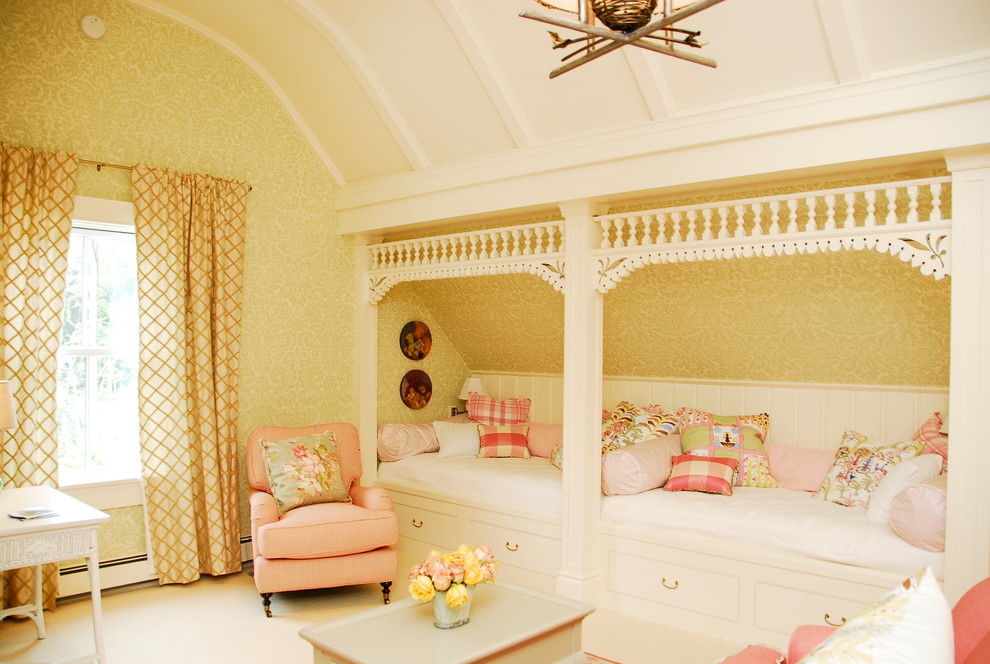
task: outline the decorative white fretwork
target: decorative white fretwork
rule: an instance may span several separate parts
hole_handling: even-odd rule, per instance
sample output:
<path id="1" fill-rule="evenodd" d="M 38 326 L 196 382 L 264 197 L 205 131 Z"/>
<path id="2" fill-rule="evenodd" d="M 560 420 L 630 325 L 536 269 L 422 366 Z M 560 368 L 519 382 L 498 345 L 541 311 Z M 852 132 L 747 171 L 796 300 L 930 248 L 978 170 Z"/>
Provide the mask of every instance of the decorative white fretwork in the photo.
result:
<path id="1" fill-rule="evenodd" d="M 949 205 L 944 192 L 948 177 L 917 180 L 668 208 L 596 217 L 602 228 L 602 247 L 593 252 L 597 270 L 599 292 L 606 293 L 632 271 L 649 264 L 862 249 L 871 249 L 894 255 L 938 280 L 950 273 L 950 224 L 941 211 Z"/>
<path id="2" fill-rule="evenodd" d="M 591 252 L 589 268 L 596 270 L 598 292 L 606 293 L 633 271 L 648 264 L 868 249 L 891 254 L 939 280 L 951 272 L 951 222 L 943 212 L 951 208 L 949 177 L 933 178 L 814 191 L 596 216 L 601 232 L 600 248 Z M 564 278 L 564 221 L 557 221 L 390 242 L 370 246 L 369 301 L 375 305 L 397 282 L 514 273 L 530 273 L 540 276 L 556 290 L 562 290 Z"/>
<path id="3" fill-rule="evenodd" d="M 530 273 L 541 277 L 557 290 L 562 290 L 564 275 L 564 222 L 557 221 L 384 243 L 368 246 L 371 262 L 369 273 L 369 301 L 376 304 L 395 285 L 400 282 L 484 275 L 515 273 Z"/>

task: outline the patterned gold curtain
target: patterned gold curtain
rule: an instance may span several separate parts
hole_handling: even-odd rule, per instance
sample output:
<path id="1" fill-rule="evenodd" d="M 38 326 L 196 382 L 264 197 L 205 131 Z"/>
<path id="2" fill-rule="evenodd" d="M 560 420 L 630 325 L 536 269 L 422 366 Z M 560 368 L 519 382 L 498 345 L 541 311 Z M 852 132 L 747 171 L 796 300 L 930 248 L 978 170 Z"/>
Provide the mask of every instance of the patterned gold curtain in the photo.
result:
<path id="1" fill-rule="evenodd" d="M 0 477 L 8 487 L 31 485 L 57 486 L 58 456 L 56 400 L 57 353 L 61 338 L 61 326 L 72 210 L 77 186 L 78 157 L 63 153 L 48 153 L 2 144 L 0 148 L 0 229 L 2 288 L 0 322 L 3 367 L 0 378 L 10 379 L 18 409 L 18 428 L 0 432 L 0 454 L 2 458 Z M 30 602 L 33 595 L 33 567 L 0 573 L 0 597 L 4 606 L 18 606 Z M 57 565 L 43 566 L 45 607 L 53 609 L 57 587 Z"/>
<path id="2" fill-rule="evenodd" d="M 201 573 L 216 575 L 240 570 L 237 434 L 239 340 L 243 274 L 243 253 L 248 185 L 204 175 L 180 174 L 137 165 L 131 173 L 135 211 L 140 329 L 139 406 L 143 473 L 155 566 L 161 584 L 194 582 Z"/>

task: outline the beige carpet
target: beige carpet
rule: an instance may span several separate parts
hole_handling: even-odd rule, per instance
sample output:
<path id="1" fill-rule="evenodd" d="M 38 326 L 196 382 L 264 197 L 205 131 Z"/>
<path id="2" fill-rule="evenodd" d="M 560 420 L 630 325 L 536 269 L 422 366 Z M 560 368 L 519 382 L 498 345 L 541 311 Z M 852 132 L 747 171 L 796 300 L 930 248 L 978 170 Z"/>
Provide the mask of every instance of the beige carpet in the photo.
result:
<path id="1" fill-rule="evenodd" d="M 105 639 L 109 664 L 177 664 L 257 663 L 302 664 L 314 661 L 311 646 L 297 635 L 301 628 L 381 605 L 379 586 L 365 586 L 276 594 L 272 606 L 274 618 L 266 619 L 252 579 L 245 573 L 219 578 L 209 578 L 184 586 L 149 586 L 103 594 Z M 710 664 L 736 650 L 738 645 L 709 639 L 605 611 L 597 611 L 584 620 L 583 649 L 608 661 L 624 664 Z M 0 662 L 35 664 L 66 661 L 94 651 L 90 601 L 85 598 L 61 602 L 54 612 L 46 613 L 48 639 L 37 641 L 32 621 L 7 619 L 0 623 Z M 404 582 L 399 582 L 391 595 L 396 600 L 408 597 Z"/>

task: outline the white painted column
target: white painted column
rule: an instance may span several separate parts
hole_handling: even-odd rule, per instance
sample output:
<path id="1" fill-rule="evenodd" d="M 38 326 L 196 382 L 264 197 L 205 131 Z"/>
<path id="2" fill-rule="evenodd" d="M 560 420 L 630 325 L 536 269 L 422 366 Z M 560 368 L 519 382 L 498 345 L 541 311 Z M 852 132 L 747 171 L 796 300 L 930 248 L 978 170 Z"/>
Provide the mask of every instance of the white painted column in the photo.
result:
<path id="1" fill-rule="evenodd" d="M 357 427 L 361 443 L 362 473 L 360 484 L 364 486 L 373 486 L 377 475 L 377 370 L 378 307 L 370 303 L 370 278 L 369 271 L 371 260 L 368 245 L 380 242 L 382 237 L 356 236 L 354 240 L 355 264 L 355 351 L 353 384 L 357 402 Z"/>
<path id="2" fill-rule="evenodd" d="M 565 220 L 564 343 L 564 383 L 563 387 L 564 447 L 562 534 L 562 562 L 556 585 L 558 595 L 588 602 L 595 601 L 599 576 L 595 560 L 595 539 L 600 503 L 600 449 L 601 427 L 603 316 L 602 295 L 596 291 L 591 253 L 600 243 L 600 232 L 592 217 L 608 210 L 604 204 L 579 199 L 559 204 Z"/>
<path id="3" fill-rule="evenodd" d="M 947 153 L 946 162 L 952 174 L 951 308 L 949 431 L 950 442 L 946 536 L 946 560 L 945 591 L 950 603 L 954 603 L 973 584 L 990 575 L 990 445 L 987 439 L 985 422 L 990 405 L 990 145 Z"/>

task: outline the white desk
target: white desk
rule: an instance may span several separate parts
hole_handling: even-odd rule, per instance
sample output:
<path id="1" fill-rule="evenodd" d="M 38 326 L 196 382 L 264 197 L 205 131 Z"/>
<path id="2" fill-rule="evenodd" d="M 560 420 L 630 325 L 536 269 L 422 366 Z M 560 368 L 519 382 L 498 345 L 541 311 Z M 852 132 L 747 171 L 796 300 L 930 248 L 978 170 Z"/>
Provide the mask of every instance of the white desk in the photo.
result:
<path id="1" fill-rule="evenodd" d="M 91 583 L 94 637 L 96 652 L 71 661 L 106 664 L 103 636 L 96 530 L 99 525 L 109 520 L 108 515 L 50 487 L 23 487 L 0 490 L 0 570 L 36 566 L 33 603 L 19 607 L 11 607 L 0 611 L 0 620 L 10 615 L 28 615 L 34 620 L 39 639 L 45 638 L 41 565 L 71 558 L 86 557 Z M 36 506 L 48 507 L 59 514 L 57 516 L 27 520 L 20 520 L 9 517 L 8 513 Z"/>
<path id="2" fill-rule="evenodd" d="M 444 631 L 433 626 L 432 603 L 409 599 L 372 609 L 338 620 L 302 629 L 299 634 L 314 646 L 314 664 L 463 664 L 474 662 L 517 664 L 536 662 L 543 664 L 587 663 L 581 648 L 581 620 L 594 610 L 592 606 L 564 598 L 520 587 L 497 583 L 477 586 L 472 603 L 470 623 Z"/>

